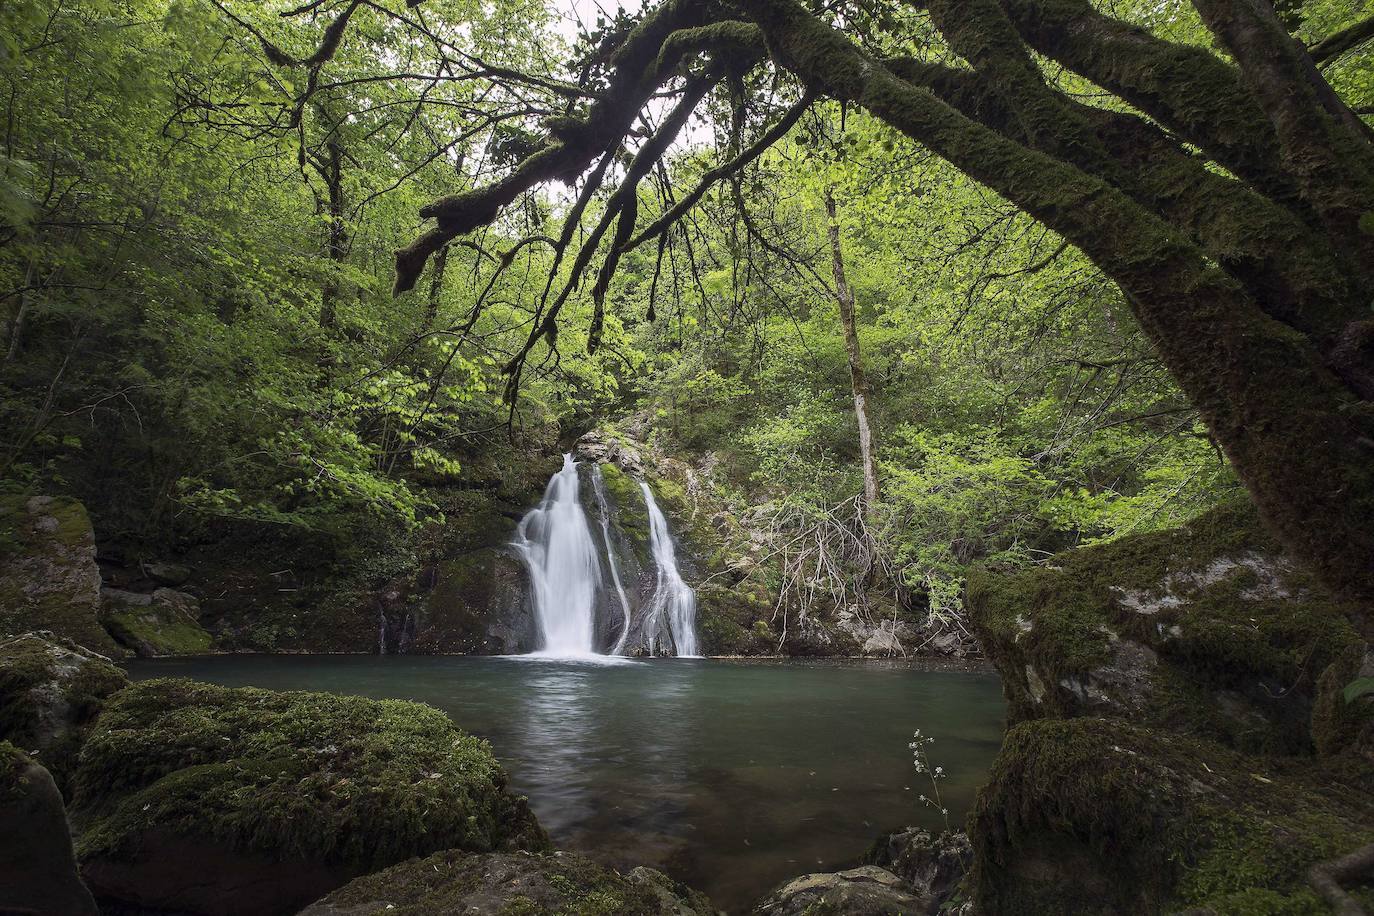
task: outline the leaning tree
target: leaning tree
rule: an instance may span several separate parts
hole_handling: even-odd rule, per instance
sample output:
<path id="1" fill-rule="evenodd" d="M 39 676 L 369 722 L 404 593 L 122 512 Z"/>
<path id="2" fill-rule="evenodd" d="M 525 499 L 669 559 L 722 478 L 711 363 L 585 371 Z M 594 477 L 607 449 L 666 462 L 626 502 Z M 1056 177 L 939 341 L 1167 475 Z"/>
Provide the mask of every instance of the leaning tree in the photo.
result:
<path id="1" fill-rule="evenodd" d="M 1119 288 L 1181 387 L 1195 403 L 1276 535 L 1339 592 L 1366 606 L 1374 596 L 1374 147 L 1369 126 L 1333 89 L 1320 67 L 1374 36 L 1373 18 L 1307 47 L 1295 38 L 1267 0 L 1191 0 L 1217 49 L 1170 41 L 1107 14 L 1085 0 L 661 0 L 604 30 L 565 81 L 492 70 L 488 77 L 540 88 L 558 101 L 520 160 L 495 180 L 431 202 L 419 214 L 433 225 L 397 254 L 395 291 L 414 288 L 431 257 L 453 241 L 493 222 L 525 193 L 551 180 L 582 184 L 560 238 L 544 239 L 571 278 L 542 299 L 525 347 L 506 369 L 517 385 L 526 357 L 541 340 L 554 342 L 561 308 L 580 277 L 594 273 L 591 348 L 597 344 L 608 284 L 625 252 L 665 236 L 715 182 L 730 181 L 787 134 L 807 107 L 823 98 L 858 107 L 992 189 L 1082 250 Z M 684 197 L 645 214 L 639 187 L 657 168 L 694 111 L 729 102 L 730 139 L 717 165 Z M 256 34 L 275 66 L 325 68 L 359 8 L 409 23 L 423 36 L 426 0 L 380 3 L 343 0 L 301 6 L 324 21 L 319 48 L 295 59 Z M 599 188 L 608 194 L 589 230 L 574 244 L 575 230 Z M 794 104 L 756 104 L 782 82 L 796 86 Z M 1065 71 L 1093 94 L 1066 89 Z M 918 44 L 909 37 L 921 29 L 937 41 Z"/>

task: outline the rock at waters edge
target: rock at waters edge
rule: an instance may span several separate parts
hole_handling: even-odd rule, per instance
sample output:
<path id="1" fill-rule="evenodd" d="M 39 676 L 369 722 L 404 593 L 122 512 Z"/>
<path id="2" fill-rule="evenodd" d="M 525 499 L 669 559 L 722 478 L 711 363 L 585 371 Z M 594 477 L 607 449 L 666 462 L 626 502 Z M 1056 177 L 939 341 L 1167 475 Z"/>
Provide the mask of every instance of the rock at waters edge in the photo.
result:
<path id="1" fill-rule="evenodd" d="M 46 629 L 100 654 L 118 656 L 125 654 L 100 623 L 100 574 L 96 561 L 96 546 L 90 520 L 82 503 L 66 497 L 33 496 L 0 498 L 0 636 Z"/>
<path id="2" fill-rule="evenodd" d="M 174 678 L 135 683 L 111 699 L 81 752 L 73 807 L 82 872 L 95 894 L 135 905 L 216 916 L 292 913 L 350 879 L 417 855 L 453 848 L 474 852 L 547 848 L 547 839 L 522 798 L 509 794 L 506 775 L 485 742 L 459 731 L 442 712 L 420 704 L 319 694 L 221 688 Z"/>
<path id="3" fill-rule="evenodd" d="M 105 657 L 85 649 L 48 631 L 0 639 L 0 740 L 8 740 L 36 756 L 47 767 L 59 787 L 67 794 L 81 743 L 106 699 L 129 683 L 126 675 Z"/>
<path id="4" fill-rule="evenodd" d="M 199 623 L 199 602 L 193 595 L 161 586 L 148 595 L 107 588 L 102 590 L 102 621 L 115 640 L 141 657 L 156 657 L 203 654 L 211 651 L 212 637 Z"/>
<path id="5" fill-rule="evenodd" d="M 1314 729 L 1313 712 L 1329 702 L 1334 686 L 1322 687 L 1322 675 L 1334 666 L 1355 676 L 1364 645 L 1348 621 L 1348 611 L 1291 561 L 1262 530 L 1249 503 L 1224 506 L 1179 529 L 1129 536 L 1104 545 L 1059 553 L 1045 567 L 1005 576 L 978 569 L 970 576 L 968 599 L 971 620 L 987 653 L 1002 675 L 1012 723 L 1037 718 L 1105 716 L 1220 741 L 1245 752 L 1286 754 L 1331 753 L 1355 741 L 1361 724 L 1332 720 L 1331 727 Z"/>
<path id="6" fill-rule="evenodd" d="M 523 852 L 469 855 L 451 849 L 422 859 L 415 859 L 357 879 L 302 911 L 299 916 L 385 916 L 392 913 L 412 916 L 601 916 L 714 916 L 715 911 L 703 895 L 684 888 L 653 869 L 637 868 L 625 876 L 576 855 L 564 853 L 534 854 Z"/>
<path id="7" fill-rule="evenodd" d="M 49 773 L 12 744 L 0 740 L 0 822 L 4 828 L 0 833 L 0 911 L 38 916 L 97 916 L 95 900 L 79 878 L 62 797 Z"/>
<path id="8" fill-rule="evenodd" d="M 754 911 L 755 916 L 814 916 L 818 914 L 833 914 L 845 916 L 926 916 L 939 906 L 930 898 L 916 895 L 900 878 L 891 872 L 872 864 L 839 872 L 810 874 L 788 881 L 772 892 Z"/>

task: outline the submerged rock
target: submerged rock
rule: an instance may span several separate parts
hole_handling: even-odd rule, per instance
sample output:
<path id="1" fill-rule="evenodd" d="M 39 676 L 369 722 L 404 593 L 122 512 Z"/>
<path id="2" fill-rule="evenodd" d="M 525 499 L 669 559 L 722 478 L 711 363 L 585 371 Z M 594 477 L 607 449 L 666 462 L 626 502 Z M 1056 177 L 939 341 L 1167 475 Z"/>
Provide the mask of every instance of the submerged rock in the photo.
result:
<path id="1" fill-rule="evenodd" d="M 0 499 L 0 636 L 46 629 L 104 655 L 125 654 L 100 624 L 101 596 L 94 535 L 89 518 L 82 504 L 70 498 L 37 497 Z"/>
<path id="2" fill-rule="evenodd" d="M 409 916 L 449 916 L 456 913 L 477 916 L 581 916 L 585 914 L 622 914 L 626 916 L 714 916 L 715 911 L 704 896 L 682 886 L 653 869 L 637 868 L 625 876 L 576 855 L 515 853 L 469 855 L 451 849 L 422 859 L 416 859 L 355 880 L 302 911 L 300 916 L 377 916 L 388 913 Z"/>
<path id="3" fill-rule="evenodd" d="M 81 743 L 106 699 L 129 683 L 125 674 L 105 657 L 85 649 L 50 632 L 42 631 L 0 640 L 0 740 L 7 740 L 38 756 L 53 774 L 59 786 L 66 788 Z"/>
<path id="4" fill-rule="evenodd" d="M 754 910 L 755 916 L 813 916 L 817 914 L 840 914 L 844 916 L 893 916 L 897 914 L 919 916 L 934 912 L 938 905 L 930 898 L 916 895 L 900 877 L 873 864 L 839 872 L 811 874 L 788 881 L 775 890 Z"/>
<path id="5" fill-rule="evenodd" d="M 41 916 L 95 916 L 97 909 L 93 898 L 78 876 L 63 800 L 50 774 L 12 744 L 0 740 L 0 823 L 5 826 L 0 832 L 0 912 Z"/>
<path id="6" fill-rule="evenodd" d="M 1311 753 L 1315 745 L 1328 752 L 1353 739 L 1345 725 L 1332 722 L 1325 734 L 1313 734 L 1312 713 L 1326 701 L 1329 715 L 1340 718 L 1320 680 L 1333 665 L 1348 680 L 1357 674 L 1364 644 L 1347 621 L 1347 610 L 1287 559 L 1259 525 L 1252 508 L 1247 504 L 1218 508 L 1181 529 L 1130 536 L 1108 544 L 1060 554 L 1046 567 L 1005 577 L 978 570 L 970 577 L 968 605 L 982 644 L 1003 677 L 1013 722 L 1045 717 L 1106 716 L 1218 740 L 1244 751 L 1271 753 Z"/>
<path id="7" fill-rule="evenodd" d="M 77 844 L 83 874 L 96 895 L 141 906 L 208 915 L 290 913 L 359 875 L 417 855 L 452 848 L 473 852 L 545 848 L 548 842 L 523 799 L 509 794 L 506 775 L 485 742 L 460 732 L 443 713 L 419 704 L 318 694 L 223 688 L 168 678 L 133 684 L 111 700 L 82 751 L 73 811 L 82 830 Z"/>

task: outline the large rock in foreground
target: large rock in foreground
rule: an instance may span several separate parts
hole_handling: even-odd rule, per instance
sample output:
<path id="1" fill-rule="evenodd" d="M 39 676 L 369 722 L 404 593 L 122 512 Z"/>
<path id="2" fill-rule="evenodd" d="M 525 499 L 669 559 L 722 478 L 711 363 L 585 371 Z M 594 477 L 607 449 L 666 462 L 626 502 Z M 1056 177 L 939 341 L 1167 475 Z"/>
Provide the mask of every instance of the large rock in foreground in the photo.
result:
<path id="1" fill-rule="evenodd" d="M 1374 803 L 1369 792 L 1370 767 L 1345 758 L 1316 766 L 1311 759 L 1261 762 L 1218 745 L 1101 719 L 1028 721 L 1011 729 L 969 824 L 975 855 L 970 885 L 982 913 L 1027 915 L 1197 913 L 1229 914 L 1318 914 L 1329 910 L 1308 884 L 1308 869 L 1374 842 Z"/>
<path id="2" fill-rule="evenodd" d="M 815 916 L 819 914 L 842 914 L 846 916 L 926 916 L 937 908 L 929 898 L 918 896 L 895 874 L 872 864 L 839 872 L 810 874 L 789 881 L 772 892 L 754 911 L 757 916 Z"/>
<path id="3" fill-rule="evenodd" d="M 473 852 L 546 848 L 547 840 L 522 799 L 508 793 L 506 775 L 484 742 L 460 732 L 441 712 L 419 704 L 318 694 L 223 688 L 167 678 L 137 683 L 113 697 L 81 752 L 74 809 L 81 831 L 78 846 L 83 875 L 95 894 L 142 906 L 210 915 L 291 913 L 355 877 L 414 856 L 452 848 Z"/>
<path id="4" fill-rule="evenodd" d="M 125 654 L 100 624 L 101 580 L 95 557 L 95 540 L 89 517 L 80 502 L 66 498 L 38 496 L 0 499 L 0 635 L 8 635 L 46 629 L 106 656 Z"/>
<path id="5" fill-rule="evenodd" d="M 986 651 L 1002 675 L 1012 721 L 1079 716 L 1113 717 L 1174 732 L 1216 739 L 1241 750 L 1258 753 L 1329 753 L 1355 742 L 1364 722 L 1343 721 L 1349 711 L 1333 702 L 1336 692 L 1365 666 L 1364 645 L 1347 620 L 1348 611 L 1291 562 L 1260 527 L 1252 506 L 1240 504 L 1212 511 L 1183 528 L 1127 537 L 1102 546 L 1074 550 L 1058 555 L 1045 567 L 1004 577 L 980 570 L 970 576 L 968 602 L 972 621 Z"/>
<path id="6" fill-rule="evenodd" d="M 106 658 L 46 631 L 42 631 L 0 640 L 0 737 L 36 755 L 64 790 L 75 767 L 77 750 L 106 698 L 127 685 L 127 676 Z"/>
<path id="7" fill-rule="evenodd" d="M 474 856 L 447 850 L 423 859 L 413 860 L 358 879 L 301 912 L 300 916 L 523 916 L 579 916 L 595 914 L 626 916 L 714 916 L 715 911 L 705 897 L 648 868 L 636 868 L 625 876 L 572 854 L 503 853 Z"/>
<path id="8" fill-rule="evenodd" d="M 49 773 L 10 743 L 0 741 L 0 822 L 4 828 L 0 833 L 0 912 L 31 914 L 35 916 L 96 916 L 95 901 L 78 876 L 62 797 Z"/>

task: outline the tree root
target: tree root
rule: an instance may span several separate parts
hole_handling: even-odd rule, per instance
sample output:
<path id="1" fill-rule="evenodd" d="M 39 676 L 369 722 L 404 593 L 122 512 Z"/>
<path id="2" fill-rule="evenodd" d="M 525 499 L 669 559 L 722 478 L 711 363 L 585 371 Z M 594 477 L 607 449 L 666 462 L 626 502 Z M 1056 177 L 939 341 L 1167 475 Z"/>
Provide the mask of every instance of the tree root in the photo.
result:
<path id="1" fill-rule="evenodd" d="M 1342 882 L 1374 872 L 1374 844 L 1369 844 L 1342 857 L 1313 865 L 1308 874 L 1309 882 L 1319 895 L 1329 903 L 1337 916 L 1367 916 L 1366 911 L 1342 886 Z"/>

